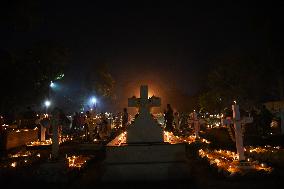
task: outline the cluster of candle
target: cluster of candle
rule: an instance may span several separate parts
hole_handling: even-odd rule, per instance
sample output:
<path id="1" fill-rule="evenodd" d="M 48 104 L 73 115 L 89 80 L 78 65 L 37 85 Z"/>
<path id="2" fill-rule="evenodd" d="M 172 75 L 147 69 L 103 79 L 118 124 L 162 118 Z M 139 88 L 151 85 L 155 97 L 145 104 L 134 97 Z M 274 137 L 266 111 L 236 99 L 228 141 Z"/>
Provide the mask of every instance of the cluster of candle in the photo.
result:
<path id="1" fill-rule="evenodd" d="M 11 158 L 26 157 L 30 156 L 33 154 L 29 151 L 24 151 L 26 152 L 20 151 L 18 153 L 11 155 L 13 154 L 9 154 L 8 157 Z"/>
<path id="2" fill-rule="evenodd" d="M 200 149 L 199 152 L 199 156 L 203 158 L 208 158 L 206 159 L 210 162 L 210 166 L 214 164 L 219 168 L 229 172 L 229 173 L 233 174 L 235 173 L 244 171 L 244 170 L 242 166 L 238 160 L 239 159 L 238 154 L 237 154 L 234 152 L 226 150 L 216 150 L 212 151 Z M 269 172 L 273 171 L 272 170 L 272 168 L 265 165 L 264 163 L 260 164 L 259 165 L 257 161 L 251 161 L 251 159 L 248 159 L 247 163 L 249 163 L 250 170 L 263 170 Z"/>
<path id="3" fill-rule="evenodd" d="M 68 157 L 66 156 L 67 161 L 68 159 L 68 167 L 71 168 L 80 168 L 90 159 L 89 157 L 81 156 L 82 155 L 78 156 L 73 156 L 75 155 Z"/>
<path id="4" fill-rule="evenodd" d="M 26 145 L 29 146 L 47 146 L 52 144 L 52 139 L 50 139 L 52 138 L 48 139 L 44 141 L 38 141 L 40 140 L 32 142 Z M 67 135 L 68 136 L 62 136 L 60 137 L 59 144 L 69 141 L 72 141 L 73 139 L 73 138 Z"/>
<path id="5" fill-rule="evenodd" d="M 17 129 L 16 132 L 26 132 L 32 130 L 38 130 L 38 128 L 36 127 L 33 129 Z M 15 129 L 12 129 L 13 132 Z"/>
<path id="6" fill-rule="evenodd" d="M 59 142 L 59 144 L 69 141 L 72 141 L 73 139 L 71 136 L 67 135 L 65 136 L 61 136 Z"/>
<path id="7" fill-rule="evenodd" d="M 40 153 L 32 153 L 29 151 L 21 151 L 15 154 L 8 154 L 8 158 L 7 161 L 4 161 L 0 163 L 0 167 L 3 168 L 16 168 L 18 166 L 25 166 L 30 164 L 37 160 L 37 159 L 41 157 Z"/>
<path id="8" fill-rule="evenodd" d="M 221 118 L 225 115 L 221 114 L 210 114 L 209 117 L 212 118 Z M 204 117 L 205 117 L 205 116 L 204 115 Z"/>
<path id="9" fill-rule="evenodd" d="M 281 157 L 283 150 L 280 146 L 273 146 L 267 145 L 263 147 L 257 147 L 249 146 L 244 149 L 247 156 L 261 161 L 263 160 L 268 161 L 273 164 L 277 164 L 282 161 L 278 158 Z M 261 164 L 261 166 L 259 166 L 259 169 L 263 169 L 263 168 L 265 164 Z M 248 159 L 250 159 L 249 157 Z"/>
<path id="10" fill-rule="evenodd" d="M 245 151 L 249 153 L 263 153 L 270 152 L 274 153 L 272 152 L 278 152 L 276 151 L 280 150 L 280 146 L 273 147 L 269 145 L 267 145 L 263 147 L 257 147 L 249 146 L 244 149 L 244 151 Z"/>
<path id="11" fill-rule="evenodd" d="M 119 135 L 113 140 L 109 143 L 108 144 L 107 146 L 120 146 L 125 143 L 126 143 L 126 139 L 127 133 L 126 131 L 124 132 Z"/>
<path id="12" fill-rule="evenodd" d="M 122 133 L 118 136 L 118 139 L 116 145 L 120 146 L 122 143 L 126 143 L 126 138 L 127 132 L 126 131 Z"/>
<path id="13" fill-rule="evenodd" d="M 118 116 L 114 116 L 116 117 L 108 118 L 112 120 L 111 123 L 111 128 L 114 129 L 118 129 L 122 127 L 122 116 L 120 115 Z M 129 116 L 130 118 L 130 115 Z"/>
<path id="14" fill-rule="evenodd" d="M 210 144 L 211 142 L 203 138 L 200 138 L 200 141 L 204 143 Z"/>
<path id="15" fill-rule="evenodd" d="M 47 146 L 52 144 L 52 140 L 50 137 L 50 139 L 43 141 L 35 141 L 28 144 L 26 145 L 29 146 Z"/>
<path id="16" fill-rule="evenodd" d="M 223 125 L 219 122 L 217 122 L 213 124 L 207 124 L 207 128 L 211 129 L 212 128 L 223 128 L 227 127 Z"/>
<path id="17" fill-rule="evenodd" d="M 186 143 L 190 144 L 197 141 L 197 140 L 195 135 L 191 135 L 187 137 L 175 136 L 172 132 L 164 131 L 164 142 L 167 142 L 171 144 L 184 143 Z M 199 138 L 199 141 L 209 144 L 210 142 L 207 140 L 203 138 Z"/>
<path id="18" fill-rule="evenodd" d="M 5 124 L 4 124 L 0 126 L 4 127 L 5 130 L 9 125 Z"/>
<path id="19" fill-rule="evenodd" d="M 171 144 L 176 144 L 173 142 L 175 142 L 174 138 L 176 137 L 173 135 L 173 133 L 165 131 L 164 132 L 164 142 L 167 142 Z"/>
<path id="20" fill-rule="evenodd" d="M 254 163 L 256 164 L 254 165 L 256 170 L 262 170 L 267 172 L 271 172 L 273 169 L 273 168 L 268 166 L 264 163 L 258 164 Z"/>

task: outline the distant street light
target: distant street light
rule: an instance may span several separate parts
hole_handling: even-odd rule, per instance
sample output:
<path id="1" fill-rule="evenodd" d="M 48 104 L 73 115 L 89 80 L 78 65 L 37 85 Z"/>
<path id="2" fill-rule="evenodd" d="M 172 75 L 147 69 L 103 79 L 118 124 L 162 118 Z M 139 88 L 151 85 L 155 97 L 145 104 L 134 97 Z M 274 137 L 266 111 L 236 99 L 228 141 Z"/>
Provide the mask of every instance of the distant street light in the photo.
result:
<path id="1" fill-rule="evenodd" d="M 92 108 L 94 108 L 96 111 L 96 107 L 97 99 L 95 97 L 91 97 L 90 102 L 91 102 Z"/>
<path id="2" fill-rule="evenodd" d="M 48 100 L 45 101 L 45 106 L 48 108 L 51 104 L 52 103 Z"/>
<path id="3" fill-rule="evenodd" d="M 91 99 L 92 104 L 95 104 L 97 100 L 95 99 L 97 98 L 93 97 Z"/>
<path id="4" fill-rule="evenodd" d="M 52 103 L 48 100 L 47 99 L 44 103 L 44 104 L 46 108 L 46 113 L 47 115 L 47 110 L 48 108 L 51 104 Z"/>

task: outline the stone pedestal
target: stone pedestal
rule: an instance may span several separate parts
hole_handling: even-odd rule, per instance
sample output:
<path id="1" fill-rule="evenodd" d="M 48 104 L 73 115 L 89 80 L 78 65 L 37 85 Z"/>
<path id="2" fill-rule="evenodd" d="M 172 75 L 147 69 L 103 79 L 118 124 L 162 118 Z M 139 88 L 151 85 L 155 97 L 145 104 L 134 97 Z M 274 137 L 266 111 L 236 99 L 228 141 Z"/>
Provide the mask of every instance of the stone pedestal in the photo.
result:
<path id="1" fill-rule="evenodd" d="M 242 162 L 240 161 L 237 167 L 242 170 L 250 170 L 255 169 L 255 165 L 254 165 L 250 162 Z"/>
<path id="2" fill-rule="evenodd" d="M 8 131 L 2 132 L 2 136 L 1 136 L 0 140 L 2 140 L 2 144 L 3 144 L 2 148 L 5 150 L 9 150 L 10 149 L 15 148 L 26 145 L 28 143 L 38 140 L 38 129 L 34 130 L 35 129 L 20 129 L 22 130 Z"/>
<path id="3" fill-rule="evenodd" d="M 195 136 L 198 140 L 199 136 L 200 126 L 197 114 L 194 110 L 193 115 L 193 120 L 194 128 Z"/>
<path id="4" fill-rule="evenodd" d="M 56 161 L 52 162 L 52 161 L 41 164 L 40 167 L 36 170 L 36 174 L 35 179 L 49 183 L 66 183 L 69 181 L 69 177 L 67 176 L 68 172 L 67 166 L 65 161 L 61 160 L 62 161 Z"/>
<path id="5" fill-rule="evenodd" d="M 164 143 L 156 144 L 145 143 L 143 144 L 127 145 L 123 145 L 118 147 L 112 146 L 107 146 L 106 151 L 106 158 L 104 162 L 104 171 L 102 181 L 120 182 L 123 181 L 159 181 L 163 180 L 167 181 L 176 180 L 180 180 L 189 178 L 189 175 L 185 150 L 185 144 L 179 144 L 173 145 Z"/>
<path id="6" fill-rule="evenodd" d="M 150 115 L 146 115 L 148 114 L 146 113 L 138 116 L 135 120 L 129 127 L 127 131 L 127 143 L 135 143 L 160 142 L 164 142 L 163 139 L 163 131 L 162 129 L 155 120 L 151 117 L 150 113 L 147 113 Z"/>
<path id="7" fill-rule="evenodd" d="M 163 142 L 163 131 L 159 124 L 155 121 L 150 113 L 150 108 L 155 107 L 157 107 L 161 105 L 161 99 L 157 97 L 153 96 L 150 99 L 148 96 L 148 86 L 143 84 L 140 88 L 140 98 L 133 97 L 128 99 L 128 106 L 130 107 L 134 107 L 138 108 L 139 112 L 138 116 L 135 120 L 130 126 L 127 131 L 127 143 L 139 143 L 156 142 Z"/>
<path id="8" fill-rule="evenodd" d="M 52 125 L 53 132 L 52 139 L 52 158 L 57 159 L 59 154 L 59 135 L 58 126 L 56 125 Z"/>

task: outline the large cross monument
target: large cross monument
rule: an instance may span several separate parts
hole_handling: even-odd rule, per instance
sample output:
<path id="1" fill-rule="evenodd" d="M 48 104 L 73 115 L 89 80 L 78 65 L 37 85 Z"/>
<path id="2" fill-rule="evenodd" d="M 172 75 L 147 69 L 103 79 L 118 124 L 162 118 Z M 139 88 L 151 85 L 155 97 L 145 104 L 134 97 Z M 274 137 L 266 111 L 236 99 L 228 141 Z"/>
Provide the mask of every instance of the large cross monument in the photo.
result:
<path id="1" fill-rule="evenodd" d="M 153 118 L 149 110 L 153 107 L 159 107 L 161 104 L 161 99 L 158 97 L 152 96 L 150 99 L 148 96 L 148 86 L 143 84 L 140 88 L 140 98 L 133 97 L 128 99 L 128 106 L 130 107 L 134 107 L 138 108 L 139 115 L 138 116 L 135 120 L 130 126 L 127 131 L 127 143 L 137 143 L 158 142 L 164 142 L 163 139 L 163 130 Z"/>
<path id="2" fill-rule="evenodd" d="M 187 179 L 189 175 L 185 148 L 185 144 L 170 144 L 164 141 L 163 130 L 156 120 L 153 117 L 150 112 L 151 108 L 161 106 L 161 99 L 157 97 L 153 96 L 149 98 L 148 95 L 148 86 L 142 85 L 140 88 L 140 98 L 133 97 L 128 99 L 128 106 L 138 108 L 138 115 L 132 123 L 128 126 L 126 136 L 126 142 L 117 142 L 122 140 L 121 134 L 106 145 L 106 157 L 104 161 L 104 172 L 102 177 L 102 181 L 116 181 L 120 182 L 125 181 L 149 181 L 172 180 Z"/>

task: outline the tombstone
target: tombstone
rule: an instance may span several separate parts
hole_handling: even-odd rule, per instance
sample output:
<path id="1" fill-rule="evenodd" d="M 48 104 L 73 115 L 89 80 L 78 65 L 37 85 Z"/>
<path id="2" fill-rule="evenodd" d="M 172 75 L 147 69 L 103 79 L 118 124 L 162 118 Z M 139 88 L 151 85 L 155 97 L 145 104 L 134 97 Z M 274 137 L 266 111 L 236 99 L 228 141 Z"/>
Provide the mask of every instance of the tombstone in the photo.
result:
<path id="1" fill-rule="evenodd" d="M 244 153 L 243 140 L 243 133 L 242 131 L 241 124 L 251 123 L 254 120 L 250 117 L 246 117 L 241 120 L 240 117 L 239 105 L 235 104 L 232 105 L 233 115 L 233 119 L 235 134 L 236 145 L 238 156 L 239 154 L 239 161 L 244 161 L 245 159 Z"/>
<path id="2" fill-rule="evenodd" d="M 59 122 L 56 118 L 52 118 L 53 120 L 52 122 L 51 120 L 52 132 L 52 159 L 56 159 L 58 158 L 59 150 L 59 132 L 58 127 Z"/>
<path id="3" fill-rule="evenodd" d="M 42 141 L 42 142 L 46 140 L 45 138 L 46 134 L 46 128 L 45 127 L 41 125 L 40 132 L 41 130 L 40 141 Z"/>
<path id="4" fill-rule="evenodd" d="M 235 137 L 235 135 L 232 131 L 231 124 L 233 124 L 233 121 L 231 117 L 226 117 L 226 118 L 221 120 L 221 124 L 227 128 L 230 136 L 233 142 L 236 142 Z"/>
<path id="5" fill-rule="evenodd" d="M 150 108 L 160 106 L 161 102 L 161 99 L 157 97 L 148 98 L 148 86 L 141 86 L 140 91 L 140 98 L 133 97 L 128 100 L 129 107 L 133 107 L 138 108 L 139 114 L 137 118 L 131 123 L 126 132 L 120 135 L 106 145 L 106 157 L 103 163 L 104 171 L 102 175 L 102 182 L 112 182 L 135 181 L 151 181 L 170 180 L 189 179 L 189 169 L 187 165 L 188 161 L 186 156 L 185 143 L 177 144 L 171 144 L 167 142 L 164 142 L 163 130 L 156 120 L 155 122 L 150 113 Z"/>
<path id="6" fill-rule="evenodd" d="M 130 107 L 134 107 L 138 108 L 139 115 L 138 116 L 130 126 L 127 132 L 127 143 L 156 142 L 163 142 L 163 131 L 162 129 L 156 122 L 152 117 L 150 113 L 150 109 L 153 107 L 157 107 L 161 105 L 161 99 L 157 97 L 154 96 L 150 98 L 148 98 L 148 86 L 141 86 L 140 91 L 140 98 L 133 97 L 128 99 L 128 106 Z"/>
<path id="7" fill-rule="evenodd" d="M 31 142 L 38 140 L 39 135 L 38 137 L 39 132 L 38 129 L 26 129 L 14 130 L 10 129 L 12 130 L 5 130 L 1 133 L 0 138 L 0 150 L 9 150 L 11 149 L 20 147 L 25 145 Z"/>
<path id="8" fill-rule="evenodd" d="M 189 124 L 193 124 L 194 131 L 196 139 L 198 139 L 200 137 L 199 134 L 201 121 L 198 117 L 197 113 L 195 111 L 191 113 L 190 116 L 191 117 L 188 122 Z"/>
<path id="9" fill-rule="evenodd" d="M 179 131 L 180 127 L 180 116 L 178 112 L 175 112 L 174 115 L 173 123 L 176 130 Z"/>
<path id="10" fill-rule="evenodd" d="M 41 133 L 40 138 L 41 141 L 45 141 L 47 139 L 45 138 L 47 129 L 50 125 L 50 119 L 49 119 L 46 117 L 40 117 L 37 122 L 40 126 L 41 127 L 40 130 Z"/>
<path id="11" fill-rule="evenodd" d="M 198 117 L 196 112 L 194 110 L 193 115 L 193 122 L 194 126 L 195 136 L 198 140 L 199 137 L 200 125 Z"/>
<path id="12" fill-rule="evenodd" d="M 221 120 L 221 124 L 226 127 L 230 126 L 233 122 L 231 117 L 226 117 L 226 118 Z"/>

